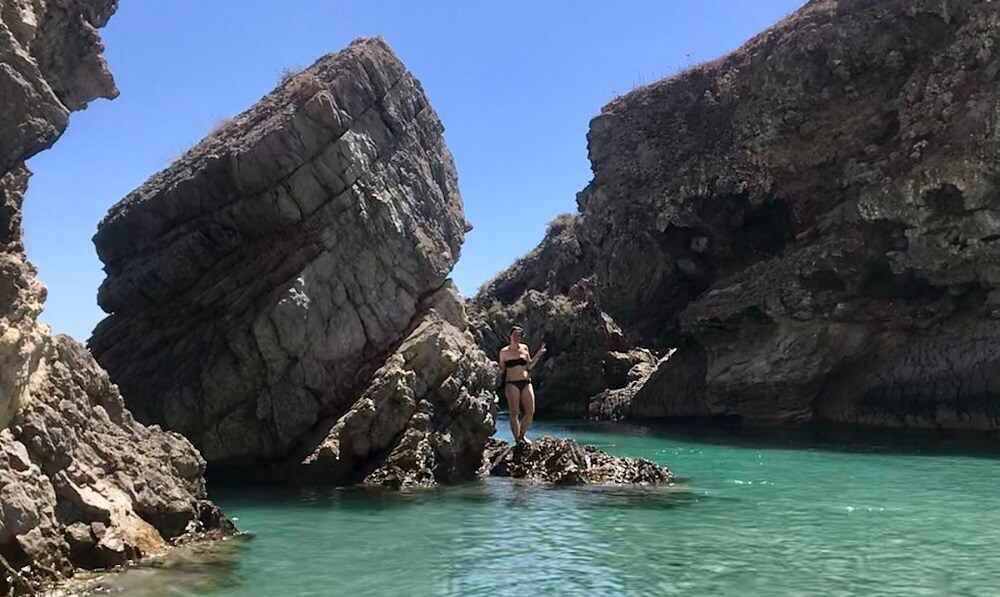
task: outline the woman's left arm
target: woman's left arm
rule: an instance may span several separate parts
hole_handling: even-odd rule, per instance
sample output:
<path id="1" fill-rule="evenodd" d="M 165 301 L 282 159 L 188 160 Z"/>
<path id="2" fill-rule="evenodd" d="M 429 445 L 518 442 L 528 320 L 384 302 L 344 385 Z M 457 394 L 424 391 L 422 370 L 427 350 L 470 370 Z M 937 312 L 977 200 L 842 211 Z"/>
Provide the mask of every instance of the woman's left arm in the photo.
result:
<path id="1" fill-rule="evenodd" d="M 538 351 L 531 359 L 527 367 L 529 371 L 533 369 L 537 362 L 546 351 L 546 345 L 543 341 Z"/>

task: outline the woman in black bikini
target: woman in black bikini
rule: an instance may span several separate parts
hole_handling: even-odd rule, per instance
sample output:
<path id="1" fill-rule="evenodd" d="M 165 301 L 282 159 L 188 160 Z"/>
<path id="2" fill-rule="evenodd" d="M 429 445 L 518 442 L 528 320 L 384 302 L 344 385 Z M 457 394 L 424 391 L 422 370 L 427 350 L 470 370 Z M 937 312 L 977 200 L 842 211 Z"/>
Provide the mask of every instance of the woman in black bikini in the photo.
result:
<path id="1" fill-rule="evenodd" d="M 533 418 L 535 407 L 534 393 L 529 373 L 546 350 L 544 342 L 532 359 L 527 345 L 520 342 L 523 329 L 519 326 L 514 326 L 510 333 L 510 344 L 500 350 L 500 361 L 505 370 L 506 380 L 504 388 L 510 411 L 510 423 L 512 432 L 517 443 L 527 443 L 525 436 L 527 430 Z M 524 412 L 524 418 L 519 423 L 519 412 L 522 408 Z"/>

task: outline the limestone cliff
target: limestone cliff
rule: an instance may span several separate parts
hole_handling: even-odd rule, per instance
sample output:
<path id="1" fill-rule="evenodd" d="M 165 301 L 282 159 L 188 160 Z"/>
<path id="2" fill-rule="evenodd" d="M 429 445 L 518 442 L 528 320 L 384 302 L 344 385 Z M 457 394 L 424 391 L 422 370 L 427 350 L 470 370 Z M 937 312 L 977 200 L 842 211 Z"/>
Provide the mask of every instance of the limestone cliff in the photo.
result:
<path id="1" fill-rule="evenodd" d="M 592 121 L 588 137 L 594 180 L 579 196 L 573 239 L 593 265 L 580 276 L 590 283 L 593 307 L 617 321 L 631 346 L 678 350 L 616 410 L 632 417 L 727 416 L 763 423 L 824 420 L 883 425 L 996 429 L 1000 424 L 998 313 L 1000 213 L 997 104 L 1000 93 L 1000 11 L 988 0 L 815 0 L 731 54 L 615 99 Z M 525 289 L 546 290 L 533 280 L 571 278 L 558 268 L 551 274 L 534 273 Z M 517 301 L 484 289 L 502 304 Z"/>
<path id="2" fill-rule="evenodd" d="M 117 9 L 116 0 L 6 0 L 0 3 L 0 262 L 0 594 L 23 594 L 73 574 L 74 567 L 107 567 L 164 550 L 170 540 L 227 525 L 213 505 L 205 500 L 204 461 L 183 437 L 139 425 L 124 408 L 120 394 L 82 346 L 67 337 L 52 338 L 47 327 L 37 321 L 46 293 L 25 256 L 21 226 L 21 207 L 29 173 L 23 162 L 51 145 L 64 131 L 71 111 L 82 109 L 96 97 L 114 98 L 118 92 L 101 54 L 103 49 L 97 31 Z"/>
<path id="3" fill-rule="evenodd" d="M 453 162 L 443 140 L 443 128 L 417 81 L 382 39 L 359 40 L 281 82 L 277 88 L 112 208 L 94 239 L 107 273 L 98 301 L 110 315 L 97 328 L 89 344 L 140 420 L 159 423 L 190 438 L 211 463 L 295 468 L 308 477 L 333 482 L 357 481 L 393 462 L 400 445 L 409 445 L 407 458 L 422 462 L 404 482 L 387 473 L 386 484 L 424 483 L 421 471 L 432 470 L 431 478 L 448 480 L 467 470 L 466 452 L 479 454 L 494 425 L 489 413 L 492 370 L 466 330 L 465 311 L 446 281 L 467 230 Z"/>

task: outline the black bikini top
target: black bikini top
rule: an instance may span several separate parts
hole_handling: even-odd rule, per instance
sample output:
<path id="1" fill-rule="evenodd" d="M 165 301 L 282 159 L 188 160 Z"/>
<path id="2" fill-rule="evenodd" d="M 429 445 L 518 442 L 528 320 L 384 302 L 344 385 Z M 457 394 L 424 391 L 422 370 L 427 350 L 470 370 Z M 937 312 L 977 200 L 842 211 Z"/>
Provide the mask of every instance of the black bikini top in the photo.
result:
<path id="1" fill-rule="evenodd" d="M 504 362 L 505 367 L 510 368 L 518 366 L 526 366 L 528 363 L 527 359 L 521 357 L 516 359 L 506 360 Z"/>

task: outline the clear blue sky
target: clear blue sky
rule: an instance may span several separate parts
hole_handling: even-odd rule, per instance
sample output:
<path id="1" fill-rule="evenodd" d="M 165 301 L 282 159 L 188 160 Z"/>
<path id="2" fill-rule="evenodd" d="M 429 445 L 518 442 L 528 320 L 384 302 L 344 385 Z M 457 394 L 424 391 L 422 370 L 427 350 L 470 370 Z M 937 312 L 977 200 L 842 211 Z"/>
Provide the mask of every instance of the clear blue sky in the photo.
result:
<path id="1" fill-rule="evenodd" d="M 29 258 L 37 265 L 50 293 L 42 319 L 57 331 L 85 340 L 104 313 L 96 306 L 96 291 L 104 275 L 90 239 L 108 208 L 212 130 L 217 122 L 242 111 L 275 86 L 283 68 L 306 67 L 321 55 L 339 50 L 357 36 L 383 35 L 419 79 L 446 128 L 446 140 L 456 160 L 466 213 L 475 228 L 468 236 L 453 276 L 462 293 L 470 296 L 485 281 L 536 245 L 553 216 L 576 210 L 575 195 L 591 179 L 585 137 L 589 121 L 613 96 L 728 52 L 804 3 L 800 0 L 668 0 L 619 3 L 566 0 L 444 1 L 272 0 L 128 0 L 103 31 L 107 58 L 123 95 L 112 102 L 100 100 L 72 116 L 69 129 L 54 147 L 28 162 L 34 172 L 26 199 L 24 223 Z"/>

